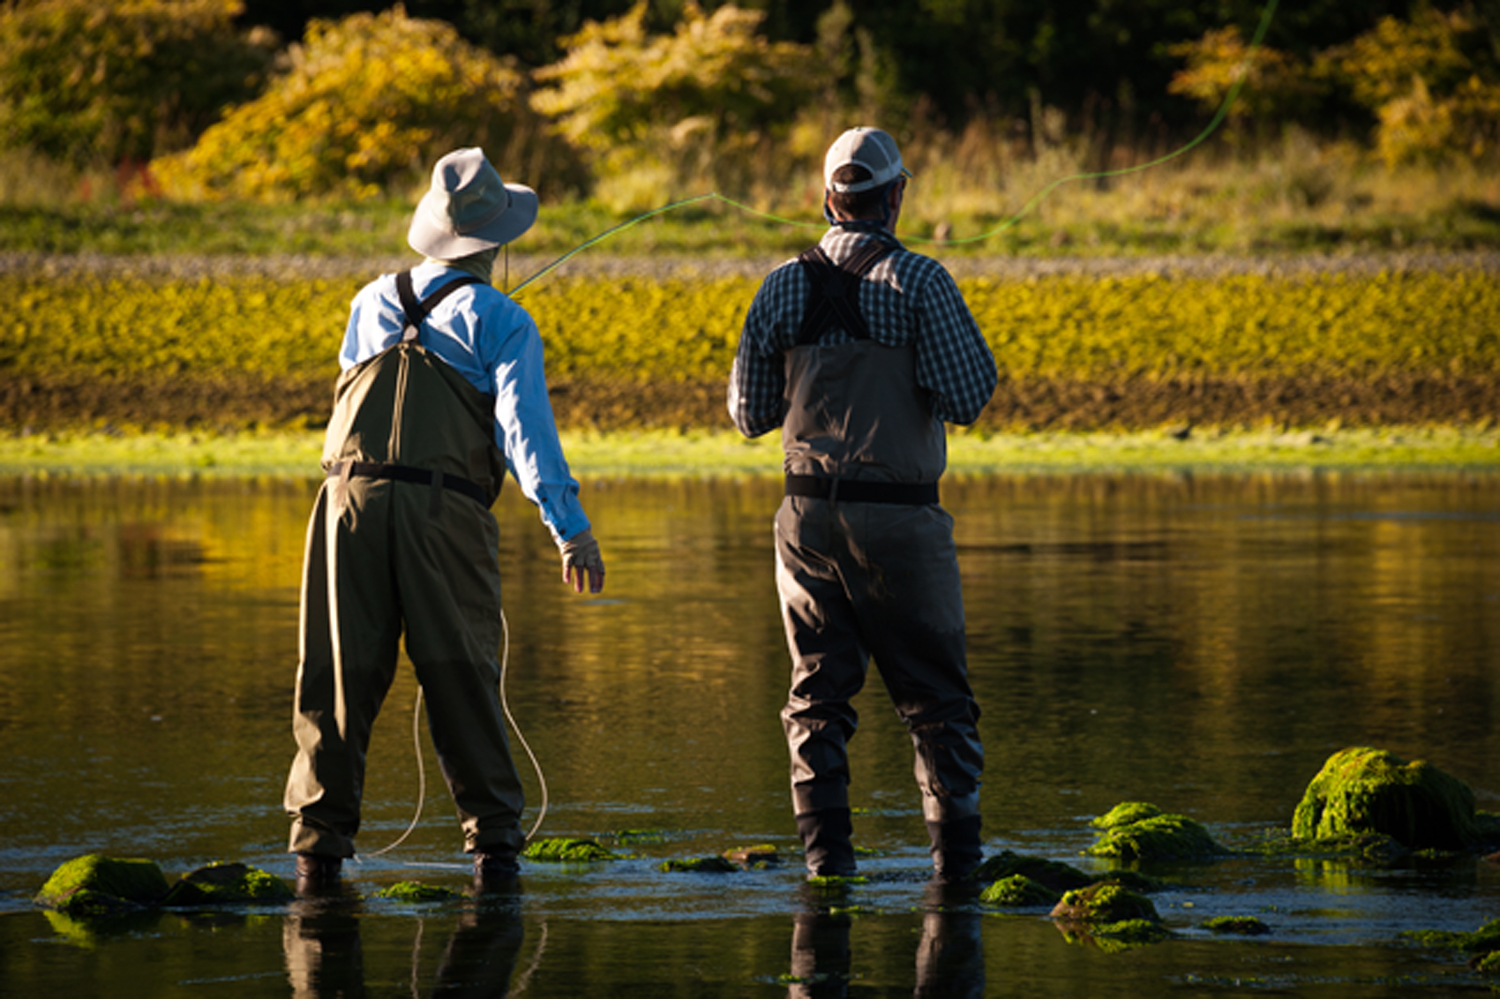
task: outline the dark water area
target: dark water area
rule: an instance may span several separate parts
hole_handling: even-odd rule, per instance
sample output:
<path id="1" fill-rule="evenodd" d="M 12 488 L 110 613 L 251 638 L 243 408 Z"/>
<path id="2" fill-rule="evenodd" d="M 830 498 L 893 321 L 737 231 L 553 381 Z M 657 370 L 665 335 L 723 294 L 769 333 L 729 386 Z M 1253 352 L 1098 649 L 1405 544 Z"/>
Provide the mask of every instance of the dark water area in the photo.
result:
<path id="1" fill-rule="evenodd" d="M 347 900 L 192 912 L 158 912 L 111 924 L 81 924 L 36 910 L 29 899 L 61 861 L 89 852 L 154 859 L 172 877 L 214 860 L 241 860 L 290 879 L 280 795 L 288 763 L 302 539 L 315 484 L 283 481 L 32 481 L 0 479 L 0 992 L 5 995 L 178 996 L 509 994 L 544 996 L 1132 996 L 1254 993 L 1344 996 L 1481 994 L 1488 986 L 1454 953 L 1404 942 L 1407 929 L 1472 930 L 1500 913 L 1500 865 L 1468 856 L 1377 868 L 1330 860 L 1237 856 L 1211 863 L 1144 867 L 1166 884 L 1153 898 L 1174 938 L 1120 953 L 1065 937 L 1042 910 L 999 910 L 940 894 L 926 882 L 925 838 L 907 739 L 872 669 L 852 754 L 856 842 L 878 852 L 861 863 L 870 881 L 831 898 L 802 885 L 799 864 L 724 875 L 663 873 L 658 863 L 762 842 L 794 851 L 780 711 L 788 669 L 771 568 L 776 481 L 588 482 L 584 496 L 611 570 L 605 595 L 579 599 L 561 585 L 551 539 L 511 486 L 498 504 L 509 643 L 508 700 L 545 770 L 551 800 L 541 835 L 592 835 L 634 858 L 587 866 L 524 865 L 520 892 L 498 898 L 415 905 L 373 898 L 373 891 L 402 880 L 466 889 L 460 832 L 423 728 L 427 794 L 420 824 L 395 851 L 373 856 L 406 829 L 419 802 L 410 668 L 399 676 L 374 735 L 359 862 L 346 866 Z M 1088 821 L 1121 801 L 1142 800 L 1194 817 L 1231 845 L 1288 825 L 1303 789 L 1333 751 L 1366 744 L 1429 761 L 1473 785 L 1480 808 L 1500 812 L 1500 476 L 1463 474 L 982 477 L 945 483 L 944 503 L 955 516 L 987 766 L 983 808 L 986 848 L 1050 857 L 1102 874 L 1110 864 L 1079 855 L 1096 837 Z M 1214 936 L 1201 923 L 1216 915 L 1257 915 L 1273 932 L 1255 939 Z M 625 846 L 625 830 L 654 833 Z"/>

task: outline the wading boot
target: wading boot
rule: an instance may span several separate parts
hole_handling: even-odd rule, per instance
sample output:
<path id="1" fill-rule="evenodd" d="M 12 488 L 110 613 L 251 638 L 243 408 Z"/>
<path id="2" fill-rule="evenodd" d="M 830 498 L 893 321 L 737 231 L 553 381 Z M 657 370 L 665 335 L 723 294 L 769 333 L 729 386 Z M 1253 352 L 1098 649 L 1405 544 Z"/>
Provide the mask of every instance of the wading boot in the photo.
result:
<path id="1" fill-rule="evenodd" d="M 474 853 L 474 887 L 476 894 L 491 894 L 512 892 L 518 889 L 520 870 L 516 854 L 504 852 Z"/>
<path id="2" fill-rule="evenodd" d="M 941 882 L 956 883 L 970 880 L 982 859 L 980 815 L 973 815 L 964 818 L 942 822 L 927 821 L 927 825 L 931 841 L 931 852 L 936 880 Z"/>
<path id="3" fill-rule="evenodd" d="M 807 871 L 810 877 L 827 877 L 831 876 L 852 877 L 857 873 L 851 840 L 852 826 L 850 809 L 846 808 L 824 809 L 796 815 L 798 831 L 804 845 Z"/>
<path id="4" fill-rule="evenodd" d="M 337 888 L 341 878 L 342 858 L 305 853 L 297 853 L 295 866 L 296 890 L 299 895 L 309 895 L 324 894 Z"/>

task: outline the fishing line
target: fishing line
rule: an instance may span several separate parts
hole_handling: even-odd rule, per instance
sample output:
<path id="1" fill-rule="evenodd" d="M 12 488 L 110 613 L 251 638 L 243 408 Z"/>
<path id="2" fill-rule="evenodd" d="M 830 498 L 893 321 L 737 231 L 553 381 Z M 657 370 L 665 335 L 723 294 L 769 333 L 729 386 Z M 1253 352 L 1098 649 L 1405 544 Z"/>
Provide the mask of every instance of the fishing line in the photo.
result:
<path id="1" fill-rule="evenodd" d="M 1058 187 L 1074 181 L 1104 179 L 1123 176 L 1154 168 L 1185 154 L 1203 143 L 1219 128 L 1237 99 L 1246 81 L 1251 58 L 1261 45 L 1273 18 L 1279 0 L 1268 0 L 1234 82 L 1213 118 L 1200 134 L 1178 149 L 1146 163 L 1111 170 L 1081 173 L 1063 177 L 1054 181 L 1035 195 L 1015 214 L 990 231 L 970 237 L 942 240 L 920 237 L 902 237 L 907 242 L 950 245 L 960 245 L 985 241 L 1015 225 Z M 822 228 L 826 223 L 792 219 L 759 210 L 715 191 L 666 204 L 620 223 L 592 237 L 522 281 L 510 294 L 515 295 L 577 254 L 611 236 L 629 229 L 656 216 L 701 202 L 716 201 L 748 214 L 780 224 L 797 227 Z"/>
<path id="2" fill-rule="evenodd" d="M 549 803 L 549 792 L 542 767 L 511 712 L 506 691 L 510 639 L 507 619 L 502 608 L 500 612 L 503 636 L 502 656 L 498 689 L 499 698 L 503 713 L 534 768 L 540 786 L 541 802 L 538 813 L 530 830 L 526 835 L 527 842 L 533 838 L 543 822 Z M 413 714 L 413 738 L 419 781 L 416 811 L 405 831 L 394 841 L 384 848 L 365 855 L 369 857 L 380 856 L 394 849 L 407 839 L 419 823 L 425 801 L 425 767 L 420 736 L 420 724 L 423 692 L 419 683 Z"/>
<path id="3" fill-rule="evenodd" d="M 1261 46 L 1280 0 L 1268 0 L 1236 79 L 1210 122 L 1195 138 L 1174 151 L 1143 164 L 1111 170 L 1080 173 L 1062 177 L 1040 190 L 1015 214 L 990 231 L 970 237 L 941 240 L 919 237 L 904 237 L 909 242 L 960 245 L 985 241 L 1017 224 L 1058 187 L 1074 181 L 1106 179 L 1146 171 L 1180 157 L 1205 142 L 1221 125 L 1245 85 L 1251 57 Z M 596 234 L 532 274 L 507 293 L 512 297 L 577 255 L 608 238 L 664 214 L 699 203 L 715 201 L 768 221 L 795 227 L 822 228 L 826 223 L 792 219 L 759 210 L 715 191 L 675 201 L 640 214 Z M 532 839 L 542 824 L 548 807 L 548 790 L 543 770 L 509 708 L 505 684 L 508 664 L 509 638 L 508 622 L 501 610 L 504 645 L 498 689 L 503 713 L 526 753 L 538 777 L 542 799 L 538 814 L 526 838 Z M 419 822 L 425 799 L 425 771 L 420 740 L 420 717 L 422 693 L 419 685 L 413 720 L 413 736 L 418 766 L 419 784 L 417 810 L 406 830 L 388 846 L 367 856 L 381 856 L 403 843 Z M 509 286 L 508 247 L 504 248 L 504 285 Z"/>

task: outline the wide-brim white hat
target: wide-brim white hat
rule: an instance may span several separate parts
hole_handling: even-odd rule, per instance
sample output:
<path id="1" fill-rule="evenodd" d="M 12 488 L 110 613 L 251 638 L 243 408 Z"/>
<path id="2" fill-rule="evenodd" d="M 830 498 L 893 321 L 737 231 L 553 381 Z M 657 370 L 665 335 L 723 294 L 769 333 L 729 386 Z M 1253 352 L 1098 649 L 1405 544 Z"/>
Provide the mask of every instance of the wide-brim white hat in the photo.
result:
<path id="1" fill-rule="evenodd" d="M 445 155 L 434 167 L 431 186 L 415 210 L 408 235 L 409 246 L 426 257 L 442 260 L 453 260 L 508 243 L 529 230 L 538 216 L 539 200 L 533 189 L 523 185 L 505 183 L 479 148 L 464 148 Z"/>

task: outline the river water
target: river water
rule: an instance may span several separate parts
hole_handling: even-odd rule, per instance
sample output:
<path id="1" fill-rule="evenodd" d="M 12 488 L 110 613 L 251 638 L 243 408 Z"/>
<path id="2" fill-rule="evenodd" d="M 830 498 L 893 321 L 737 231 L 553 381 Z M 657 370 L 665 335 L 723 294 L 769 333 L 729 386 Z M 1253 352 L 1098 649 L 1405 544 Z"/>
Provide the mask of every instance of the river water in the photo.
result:
<path id="1" fill-rule="evenodd" d="M 33 909 L 30 898 L 60 862 L 88 852 L 155 859 L 171 877 L 213 860 L 240 860 L 290 878 L 280 793 L 292 749 L 289 727 L 303 530 L 316 485 L 295 480 L 0 480 L 0 992 L 6 995 L 179 996 L 510 994 L 544 996 L 1219 995 L 1242 991 L 1328 996 L 1445 995 L 1484 990 L 1458 955 L 1404 943 L 1405 929 L 1471 930 L 1500 913 L 1500 866 L 1474 857 L 1378 869 L 1325 860 L 1245 858 L 1145 869 L 1167 883 L 1153 898 L 1174 939 L 1120 953 L 1066 938 L 1041 910 L 1002 911 L 938 894 L 925 881 L 924 837 L 906 737 L 873 670 L 852 755 L 856 834 L 870 881 L 834 899 L 808 892 L 797 864 L 725 875 L 662 873 L 659 862 L 763 842 L 794 851 L 779 716 L 788 671 L 772 575 L 770 521 L 779 497 L 775 480 L 589 481 L 584 496 L 610 566 L 608 592 L 580 599 L 560 585 L 551 540 L 511 485 L 497 505 L 510 639 L 507 697 L 544 770 L 551 798 L 541 835 L 591 835 L 633 857 L 579 868 L 527 863 L 515 896 L 417 905 L 372 898 L 374 890 L 404 880 L 464 889 L 462 842 L 424 730 L 427 788 L 421 822 L 399 848 L 345 867 L 352 899 L 206 912 L 166 912 L 108 925 L 79 924 Z M 1088 821 L 1121 801 L 1142 800 L 1194 817 L 1229 844 L 1286 826 L 1305 786 L 1333 751 L 1363 744 L 1430 761 L 1473 785 L 1481 808 L 1500 812 L 1500 475 L 1288 474 L 992 477 L 945 482 L 944 501 L 955 517 L 987 767 L 983 809 L 987 851 L 1010 849 L 1103 872 L 1108 865 L 1079 855 L 1095 838 Z M 406 830 L 419 799 L 410 668 L 399 677 L 375 732 L 360 848 L 371 855 Z M 1214 915 L 1257 915 L 1273 932 L 1255 939 L 1214 936 L 1200 925 Z"/>

